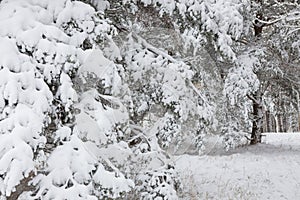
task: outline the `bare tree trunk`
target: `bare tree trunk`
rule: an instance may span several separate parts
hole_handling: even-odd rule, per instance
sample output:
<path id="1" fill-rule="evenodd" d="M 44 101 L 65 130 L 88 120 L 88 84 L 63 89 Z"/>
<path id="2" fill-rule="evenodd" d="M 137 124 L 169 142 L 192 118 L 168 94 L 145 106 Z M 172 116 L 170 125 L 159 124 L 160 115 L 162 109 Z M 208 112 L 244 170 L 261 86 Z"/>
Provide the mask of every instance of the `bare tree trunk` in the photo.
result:
<path id="1" fill-rule="evenodd" d="M 264 121 L 263 125 L 263 129 L 262 132 L 268 132 L 268 115 L 267 111 L 264 111 L 264 118 L 263 116 L 264 120 L 262 121 Z"/>
<path id="2" fill-rule="evenodd" d="M 275 116 L 276 115 L 272 114 L 270 116 L 271 119 L 270 132 L 276 132 L 276 121 Z"/>
<path id="3" fill-rule="evenodd" d="M 298 110 L 298 117 L 297 115 L 298 119 L 297 124 L 298 122 L 297 126 L 298 124 L 297 129 L 296 131 L 299 132 L 300 130 L 300 114 Z"/>
<path id="4" fill-rule="evenodd" d="M 266 111 L 265 114 L 265 121 L 266 127 L 264 131 L 267 132 L 272 132 L 273 130 L 273 124 L 272 117 L 270 111 Z"/>
<path id="5" fill-rule="evenodd" d="M 275 120 L 275 132 L 278 132 L 276 133 L 280 132 L 279 129 L 279 121 L 278 114 L 277 114 L 274 116 Z"/>
<path id="6" fill-rule="evenodd" d="M 288 132 L 289 127 L 288 123 L 289 125 L 288 121 L 286 113 L 285 115 L 284 113 L 282 118 L 283 122 L 283 132 Z"/>
<path id="7" fill-rule="evenodd" d="M 297 114 L 298 120 L 297 121 L 298 125 L 297 128 L 298 130 L 296 131 L 300 131 L 300 100 L 299 93 L 296 89 L 296 94 L 297 108 Z"/>
<path id="8" fill-rule="evenodd" d="M 262 13 L 258 12 L 256 16 L 257 19 L 255 19 L 254 24 L 254 34 L 256 37 L 260 37 L 262 33 L 263 27 L 263 23 L 262 23 L 258 20 L 263 20 L 263 16 Z"/>
<path id="9" fill-rule="evenodd" d="M 262 113 L 262 106 L 261 101 L 262 103 L 262 98 L 260 92 L 256 92 L 252 95 L 254 96 L 247 96 L 252 100 L 253 114 L 252 124 L 251 139 L 250 144 L 256 144 L 261 142 L 261 130 L 263 118 Z"/>
<path id="10" fill-rule="evenodd" d="M 280 114 L 279 113 L 278 118 L 279 132 L 283 132 L 283 127 L 282 118 L 282 114 Z"/>

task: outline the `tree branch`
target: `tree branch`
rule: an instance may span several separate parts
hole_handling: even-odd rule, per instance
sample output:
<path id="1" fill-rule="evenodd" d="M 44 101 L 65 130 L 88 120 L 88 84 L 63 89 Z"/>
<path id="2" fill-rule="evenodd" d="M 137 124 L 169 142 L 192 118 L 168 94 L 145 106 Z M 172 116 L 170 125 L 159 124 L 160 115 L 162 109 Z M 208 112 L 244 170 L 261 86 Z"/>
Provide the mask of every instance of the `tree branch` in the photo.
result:
<path id="1" fill-rule="evenodd" d="M 285 17 L 280 17 L 282 18 L 279 18 L 273 21 L 266 21 L 256 18 L 255 19 L 253 22 L 255 24 L 256 24 L 255 21 L 260 22 L 258 23 L 262 23 L 263 28 L 264 26 L 268 26 L 278 22 L 279 21 L 283 20 Z"/>

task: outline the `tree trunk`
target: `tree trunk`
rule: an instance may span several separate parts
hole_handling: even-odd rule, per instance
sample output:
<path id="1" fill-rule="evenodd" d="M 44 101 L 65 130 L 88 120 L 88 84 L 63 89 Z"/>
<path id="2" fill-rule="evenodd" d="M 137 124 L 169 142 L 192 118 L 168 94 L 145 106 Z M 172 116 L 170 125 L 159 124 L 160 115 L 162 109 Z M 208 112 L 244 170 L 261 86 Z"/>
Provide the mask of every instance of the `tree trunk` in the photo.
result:
<path id="1" fill-rule="evenodd" d="M 288 132 L 289 127 L 289 123 L 287 122 L 289 122 L 288 118 L 286 114 L 283 114 L 282 122 L 283 124 L 283 132 Z"/>
<path id="2" fill-rule="evenodd" d="M 265 130 L 263 131 L 268 132 L 272 132 L 273 130 L 272 126 L 273 127 L 272 117 L 271 112 L 267 110 L 265 113 Z"/>
<path id="3" fill-rule="evenodd" d="M 279 122 L 278 118 L 279 120 L 278 115 L 277 113 L 275 116 L 275 131 L 276 133 L 280 132 L 279 129 Z"/>
<path id="4" fill-rule="evenodd" d="M 253 112 L 252 127 L 250 144 L 256 144 L 261 142 L 261 136 L 262 118 L 262 107 L 261 102 L 262 98 L 260 93 L 258 92 L 256 92 L 253 94 L 254 95 L 249 97 L 252 101 Z"/>
<path id="5" fill-rule="evenodd" d="M 276 117 L 273 113 L 270 117 L 271 117 L 271 127 L 270 125 L 271 129 L 270 132 L 276 132 Z"/>
<path id="6" fill-rule="evenodd" d="M 299 132 L 300 130 L 300 114 L 298 111 L 297 115 L 297 119 L 298 117 L 297 122 L 297 126 L 295 130 L 297 132 Z"/>
<path id="7" fill-rule="evenodd" d="M 283 132 L 283 123 L 282 114 L 279 114 L 278 116 L 278 120 L 279 124 L 278 122 L 279 128 L 279 132 Z"/>
<path id="8" fill-rule="evenodd" d="M 296 95 L 297 107 L 297 114 L 298 120 L 297 121 L 298 125 L 297 128 L 298 130 L 296 131 L 300 131 L 300 97 L 298 96 L 300 96 L 298 91 L 296 91 Z"/>
<path id="9" fill-rule="evenodd" d="M 256 15 L 256 19 L 255 19 L 253 24 L 254 26 L 253 25 L 254 30 L 254 34 L 256 37 L 260 37 L 262 34 L 264 24 L 259 21 L 259 20 L 263 20 L 263 14 L 260 12 L 259 11 Z"/>

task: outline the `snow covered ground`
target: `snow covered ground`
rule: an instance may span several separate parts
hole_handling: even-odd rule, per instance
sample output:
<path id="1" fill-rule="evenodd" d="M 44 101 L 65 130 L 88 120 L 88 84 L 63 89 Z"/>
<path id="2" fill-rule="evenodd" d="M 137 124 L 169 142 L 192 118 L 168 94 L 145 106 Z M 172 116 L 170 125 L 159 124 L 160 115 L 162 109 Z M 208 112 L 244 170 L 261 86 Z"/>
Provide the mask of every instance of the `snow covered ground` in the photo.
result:
<path id="1" fill-rule="evenodd" d="M 211 151 L 211 153 L 203 156 L 187 155 L 176 157 L 176 166 L 182 179 L 184 199 L 190 200 L 197 199 L 212 199 L 223 200 L 236 199 L 240 200 L 245 199 L 274 199 L 279 200 L 283 199 L 294 200 L 300 199 L 300 133 L 268 133 L 264 139 L 262 144 L 240 148 L 230 152 Z"/>

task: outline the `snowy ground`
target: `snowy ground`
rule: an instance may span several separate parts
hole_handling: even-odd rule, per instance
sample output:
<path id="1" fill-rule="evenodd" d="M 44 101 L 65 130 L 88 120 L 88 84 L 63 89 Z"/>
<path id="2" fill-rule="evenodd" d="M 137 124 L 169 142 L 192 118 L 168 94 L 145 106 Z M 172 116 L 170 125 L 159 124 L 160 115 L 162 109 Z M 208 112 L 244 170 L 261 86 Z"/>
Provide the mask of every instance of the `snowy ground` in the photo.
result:
<path id="1" fill-rule="evenodd" d="M 271 133 L 264 138 L 264 143 L 254 146 L 250 146 L 242 148 L 226 153 L 218 152 L 214 152 L 204 156 L 185 155 L 176 158 L 176 165 L 183 183 L 183 194 L 185 195 L 182 199 L 192 200 L 195 199 L 215 199 L 219 200 L 232 199 L 257 199 L 261 200 L 268 199 L 274 199 L 278 200 L 283 199 L 295 200 L 300 199 L 300 133 L 283 133 L 279 134 Z"/>

